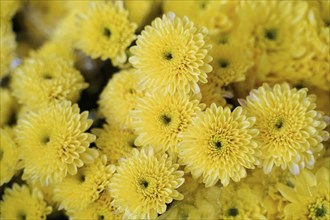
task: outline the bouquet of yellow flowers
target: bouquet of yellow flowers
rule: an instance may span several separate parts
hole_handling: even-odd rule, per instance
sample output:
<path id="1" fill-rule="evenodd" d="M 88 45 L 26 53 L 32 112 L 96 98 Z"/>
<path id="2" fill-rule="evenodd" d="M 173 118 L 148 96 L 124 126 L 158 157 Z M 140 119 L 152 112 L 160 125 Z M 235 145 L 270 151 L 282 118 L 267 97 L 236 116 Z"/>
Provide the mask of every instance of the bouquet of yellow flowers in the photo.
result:
<path id="1" fill-rule="evenodd" d="M 79 220 L 130 219 L 295 219 L 330 220 L 330 0 L 305 0 L 297 1 L 267 0 L 263 1 L 237 0 L 62 0 L 43 1 L 22 0 L 1 0 L 0 132 L 0 219 L 75 219 Z"/>

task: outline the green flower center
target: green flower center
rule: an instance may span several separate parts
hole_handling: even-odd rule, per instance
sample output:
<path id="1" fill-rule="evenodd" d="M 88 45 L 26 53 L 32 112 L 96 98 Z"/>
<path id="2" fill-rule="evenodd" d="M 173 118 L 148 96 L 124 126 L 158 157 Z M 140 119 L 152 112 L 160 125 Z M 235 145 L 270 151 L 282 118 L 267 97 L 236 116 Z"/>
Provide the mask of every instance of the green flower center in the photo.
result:
<path id="1" fill-rule="evenodd" d="M 162 121 L 164 125 L 166 125 L 170 124 L 171 120 L 171 117 L 167 115 L 165 115 L 165 114 L 161 116 L 161 121 Z"/>
<path id="2" fill-rule="evenodd" d="M 108 38 L 110 38 L 111 34 L 111 32 L 109 28 L 105 27 L 103 30 L 103 35 Z"/>
<path id="3" fill-rule="evenodd" d="M 41 139 L 41 143 L 45 145 L 50 141 L 50 139 L 49 135 L 47 135 L 43 136 L 43 138 Z"/>
<path id="4" fill-rule="evenodd" d="M 229 64 L 228 60 L 222 59 L 220 60 L 219 61 L 219 66 L 222 68 L 226 68 L 230 65 Z"/>
<path id="5" fill-rule="evenodd" d="M 43 77 L 44 79 L 49 80 L 53 79 L 53 78 L 50 74 L 46 73 L 43 75 Z"/>
<path id="6" fill-rule="evenodd" d="M 168 52 L 164 53 L 164 59 L 168 60 L 168 61 L 173 59 L 173 56 L 171 52 Z"/>
<path id="7" fill-rule="evenodd" d="M 278 119 L 276 123 L 275 122 L 275 126 L 277 129 L 281 129 L 283 126 L 283 120 L 282 119 Z"/>
<path id="8" fill-rule="evenodd" d="M 221 44 L 227 44 L 229 41 L 227 37 L 223 37 L 219 39 L 218 43 Z"/>
<path id="9" fill-rule="evenodd" d="M 229 209 L 228 210 L 227 215 L 230 216 L 234 217 L 238 215 L 239 213 L 238 209 L 236 208 L 231 208 Z"/>
<path id="10" fill-rule="evenodd" d="M 18 218 L 16 219 L 22 220 L 26 220 L 26 214 L 24 212 L 20 211 L 17 216 Z"/>
<path id="11" fill-rule="evenodd" d="M 322 198 L 319 198 L 313 203 L 308 206 L 309 214 L 308 213 L 308 218 L 312 220 L 325 220 L 329 219 L 330 216 L 328 211 L 330 207 L 330 202 L 324 198 L 320 197 Z"/>
<path id="12" fill-rule="evenodd" d="M 104 218 L 104 215 L 98 215 L 97 218 L 99 220 L 104 220 L 105 216 Z"/>
<path id="13" fill-rule="evenodd" d="M 273 41 L 277 39 L 278 37 L 278 33 L 277 29 L 273 28 L 269 28 L 271 29 L 266 29 L 264 33 L 265 38 L 267 38 L 269 40 Z"/>
<path id="14" fill-rule="evenodd" d="M 321 206 L 323 207 L 320 207 L 316 208 L 315 212 L 315 216 L 318 217 L 322 217 L 326 215 L 327 211 L 325 208 L 326 207 Z"/>
<path id="15" fill-rule="evenodd" d="M 141 188 L 146 189 L 148 187 L 149 183 L 149 182 L 144 179 L 143 179 L 139 181 L 139 186 L 140 184 Z"/>
<path id="16" fill-rule="evenodd" d="M 220 149 L 222 146 L 221 141 L 216 141 L 214 144 L 217 149 Z"/>

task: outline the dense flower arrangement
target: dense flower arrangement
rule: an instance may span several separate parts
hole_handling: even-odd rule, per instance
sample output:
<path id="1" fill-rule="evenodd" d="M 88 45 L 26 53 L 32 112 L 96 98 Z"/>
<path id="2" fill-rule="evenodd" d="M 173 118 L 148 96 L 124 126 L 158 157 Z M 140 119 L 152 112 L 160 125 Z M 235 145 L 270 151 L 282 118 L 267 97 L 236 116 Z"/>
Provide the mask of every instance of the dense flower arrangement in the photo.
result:
<path id="1" fill-rule="evenodd" d="M 238 219 L 296 219 L 329 220 L 330 216 L 330 77 L 330 0 L 283 1 L 279 0 L 252 1 L 242 0 L 155 0 L 145 1 L 121 0 L 43 1 L 21 0 L 1 0 L 0 129 L 0 219 Z"/>

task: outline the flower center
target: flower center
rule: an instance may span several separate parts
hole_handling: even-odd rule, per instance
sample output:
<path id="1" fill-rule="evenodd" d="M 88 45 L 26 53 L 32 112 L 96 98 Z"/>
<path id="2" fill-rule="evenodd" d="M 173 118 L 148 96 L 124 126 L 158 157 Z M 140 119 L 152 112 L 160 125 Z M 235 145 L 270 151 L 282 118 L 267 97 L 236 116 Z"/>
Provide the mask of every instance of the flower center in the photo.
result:
<path id="1" fill-rule="evenodd" d="M 223 37 L 219 39 L 218 43 L 221 44 L 227 44 L 228 42 L 228 38 L 227 37 Z"/>
<path id="2" fill-rule="evenodd" d="M 80 175 L 79 178 L 80 182 L 84 182 L 85 180 L 85 175 Z"/>
<path id="3" fill-rule="evenodd" d="M 219 61 L 219 66 L 222 68 L 227 68 L 229 66 L 229 62 L 227 60 L 223 59 L 222 59 L 220 60 Z"/>
<path id="4" fill-rule="evenodd" d="M 42 137 L 41 142 L 42 144 L 46 145 L 50 140 L 50 139 L 49 135 L 46 135 Z"/>
<path id="5" fill-rule="evenodd" d="M 148 187 L 149 183 L 149 182 L 144 179 L 143 179 L 139 181 L 139 186 L 140 184 L 141 188 L 146 189 Z"/>
<path id="6" fill-rule="evenodd" d="M 200 2 L 200 7 L 201 9 L 205 9 L 207 4 L 205 1 L 201 1 L 203 2 Z"/>
<path id="7" fill-rule="evenodd" d="M 167 115 L 166 116 L 165 114 L 161 116 L 161 121 L 162 121 L 164 125 L 168 125 L 171 121 L 171 117 Z"/>
<path id="8" fill-rule="evenodd" d="M 17 216 L 18 218 L 16 219 L 22 220 L 26 220 L 26 214 L 24 212 L 20 211 Z"/>
<path id="9" fill-rule="evenodd" d="M 275 122 L 275 126 L 277 129 L 281 129 L 283 126 L 283 120 L 282 119 L 278 119 L 276 123 Z"/>
<path id="10" fill-rule="evenodd" d="M 276 40 L 278 36 L 278 32 L 277 31 L 275 28 L 269 28 L 271 29 L 266 29 L 264 33 L 265 38 L 267 38 L 267 39 L 272 41 Z"/>
<path id="11" fill-rule="evenodd" d="M 228 214 L 227 212 L 228 216 L 233 216 L 234 217 L 238 215 L 239 213 L 238 209 L 236 208 L 232 208 L 228 209 Z"/>
<path id="12" fill-rule="evenodd" d="M 108 38 L 111 36 L 111 32 L 109 28 L 105 27 L 103 30 L 103 35 Z"/>
<path id="13" fill-rule="evenodd" d="M 98 215 L 97 218 L 99 220 L 104 220 L 104 215 Z"/>
<path id="14" fill-rule="evenodd" d="M 316 200 L 316 202 L 308 206 L 309 212 L 308 218 L 314 220 L 329 219 L 330 216 L 328 211 L 330 207 L 330 202 L 324 198 L 320 198 Z"/>
<path id="15" fill-rule="evenodd" d="M 322 217 L 326 215 L 327 211 L 325 208 L 325 207 L 322 206 L 320 209 L 320 207 L 316 208 L 315 212 L 315 216 L 318 217 Z"/>
<path id="16" fill-rule="evenodd" d="M 168 60 L 172 60 L 173 56 L 171 52 L 167 52 L 165 53 L 164 54 L 164 59 Z"/>
<path id="17" fill-rule="evenodd" d="M 50 74 L 46 73 L 43 75 L 43 78 L 47 80 L 51 80 L 53 78 Z"/>
<path id="18" fill-rule="evenodd" d="M 220 149 L 222 146 L 221 141 L 217 141 L 215 142 L 214 143 L 215 147 L 218 149 Z"/>

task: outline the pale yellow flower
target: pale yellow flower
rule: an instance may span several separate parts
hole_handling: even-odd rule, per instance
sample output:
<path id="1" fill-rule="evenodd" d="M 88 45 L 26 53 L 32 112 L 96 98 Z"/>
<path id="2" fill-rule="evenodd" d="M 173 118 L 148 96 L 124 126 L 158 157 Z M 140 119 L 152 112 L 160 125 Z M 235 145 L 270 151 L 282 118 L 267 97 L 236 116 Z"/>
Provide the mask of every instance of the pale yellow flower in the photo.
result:
<path id="1" fill-rule="evenodd" d="M 1 218 L 6 219 L 46 219 L 46 216 L 52 212 L 52 207 L 47 205 L 43 198 L 43 194 L 36 188 L 31 189 L 25 185 L 20 186 L 16 183 L 10 188 L 5 188 L 4 194 L 0 203 L 0 210 Z"/>
<path id="2" fill-rule="evenodd" d="M 153 219 L 157 217 L 157 214 L 163 214 L 167 208 L 166 204 L 171 203 L 174 199 L 179 200 L 183 199 L 183 195 L 178 192 L 177 189 L 184 181 L 183 177 L 183 171 L 177 170 L 179 166 L 178 164 L 172 164 L 171 160 L 165 153 L 161 157 L 155 155 L 151 148 L 139 150 L 133 149 L 132 154 L 126 158 L 119 161 L 119 165 L 117 168 L 117 173 L 115 173 L 111 180 L 110 187 L 110 192 L 114 199 L 112 203 L 118 209 L 118 213 L 123 213 L 123 218 L 136 219 Z"/>
<path id="3" fill-rule="evenodd" d="M 246 112 L 240 107 L 235 108 L 232 113 L 229 108 L 218 107 L 213 104 L 203 112 L 199 114 L 193 119 L 192 124 L 187 130 L 180 135 L 182 139 L 178 146 L 179 150 L 179 164 L 186 165 L 185 170 L 190 172 L 194 178 L 201 178 L 206 187 L 214 186 L 220 180 L 224 186 L 228 185 L 231 178 L 237 183 L 242 178 L 246 177 L 246 169 L 252 169 L 259 164 L 258 155 L 259 153 L 258 146 L 254 139 L 259 131 L 253 128 L 255 117 L 246 117 Z"/>
<path id="4" fill-rule="evenodd" d="M 291 89 L 287 83 L 282 84 L 278 84 L 273 87 L 265 84 L 257 89 L 251 91 L 249 96 L 244 100 L 240 100 L 240 104 L 248 111 L 248 115 L 257 118 L 254 127 L 261 132 L 256 139 L 258 141 L 261 152 L 262 164 L 265 173 L 270 173 L 274 165 L 283 169 L 289 169 L 293 175 L 298 175 L 300 170 L 305 167 L 312 168 L 315 161 L 314 154 L 322 150 L 323 146 L 322 141 L 327 140 L 329 136 L 328 132 L 324 130 L 326 123 L 322 117 L 322 113 L 315 111 L 315 96 L 311 95 L 307 95 L 307 89 Z"/>
<path id="5" fill-rule="evenodd" d="M 69 174 L 73 175 L 77 173 L 78 167 L 82 167 L 85 163 L 90 163 L 98 156 L 98 152 L 94 149 L 89 148 L 90 143 L 95 140 L 95 136 L 85 131 L 92 125 L 92 120 L 88 119 L 88 111 L 81 113 L 77 104 L 72 105 L 67 101 L 54 103 L 37 111 L 30 111 L 18 119 L 18 124 L 15 133 L 16 139 L 19 146 L 21 162 L 24 168 L 23 179 L 29 179 L 33 181 L 39 181 L 44 185 L 61 182 L 65 176 Z"/>
<path id="6" fill-rule="evenodd" d="M 172 14 L 167 14 L 160 18 L 156 18 L 151 24 L 151 26 L 146 26 L 139 36 L 136 42 L 136 46 L 131 47 L 131 51 L 133 55 L 129 60 L 132 65 L 139 70 L 141 77 L 141 88 L 147 88 L 151 91 L 163 89 L 165 93 L 173 94 L 176 92 L 180 92 L 187 94 L 191 91 L 198 93 L 199 91 L 198 82 L 207 83 L 207 73 L 211 71 L 212 67 L 208 64 L 212 59 L 208 51 L 212 46 L 206 42 L 207 28 L 198 28 L 186 17 L 180 18 Z"/>

